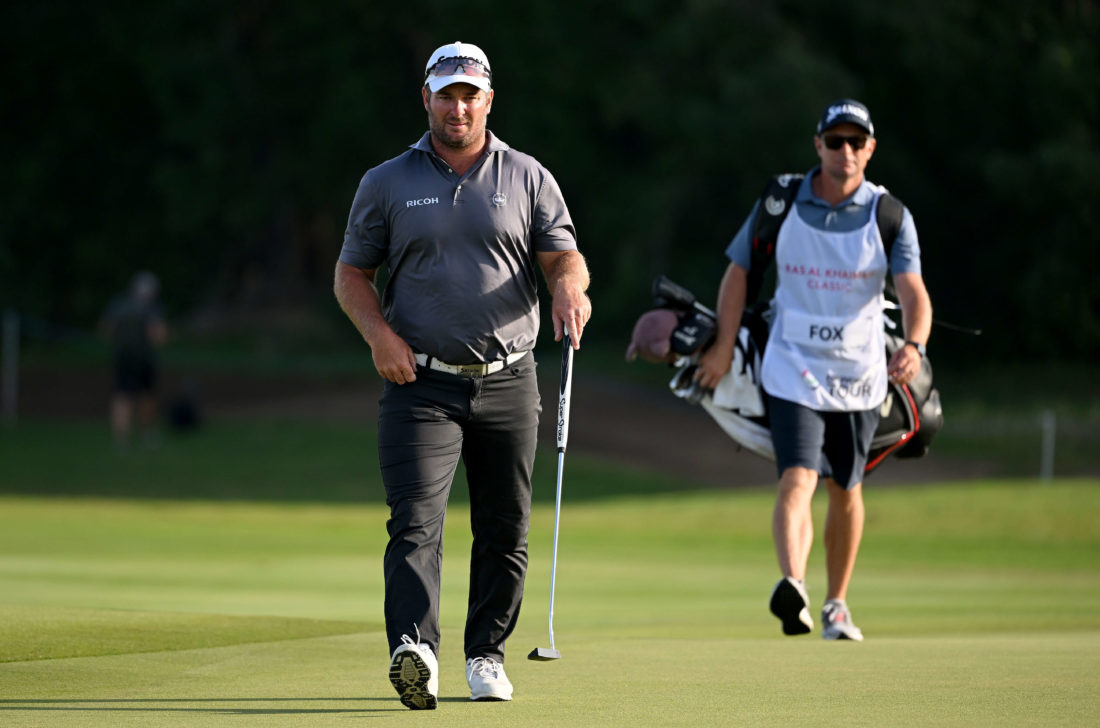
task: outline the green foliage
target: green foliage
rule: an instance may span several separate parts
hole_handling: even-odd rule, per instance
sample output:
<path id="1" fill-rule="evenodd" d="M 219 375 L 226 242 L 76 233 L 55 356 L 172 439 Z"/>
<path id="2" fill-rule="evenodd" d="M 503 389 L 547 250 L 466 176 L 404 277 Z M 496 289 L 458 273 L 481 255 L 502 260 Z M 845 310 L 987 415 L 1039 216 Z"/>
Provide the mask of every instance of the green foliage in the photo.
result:
<path id="1" fill-rule="evenodd" d="M 1091 274 L 1100 264 L 1092 180 L 1100 173 L 1098 23 L 1096 2 L 992 4 L 973 0 L 894 4 L 852 0 L 840 21 L 836 8 L 808 0 L 529 4 L 465 9 L 458 19 L 449 5 L 215 3 L 154 3 L 116 9 L 63 0 L 3 6 L 0 84 L 4 100 L 5 174 L 0 182 L 0 303 L 64 325 L 86 327 L 137 267 L 158 271 L 173 316 L 324 306 L 350 200 L 360 174 L 414 142 L 425 126 L 417 90 L 425 57 L 439 43 L 459 37 L 482 44 L 494 61 L 498 93 L 490 126 L 507 142 L 538 157 L 560 180 L 593 271 L 594 336 L 620 336 L 647 305 L 651 277 L 665 272 L 710 300 L 725 262 L 722 253 L 768 175 L 812 167 L 812 126 L 826 101 L 851 94 L 869 103 L 881 138 L 869 177 L 892 188 L 913 210 L 921 236 L 925 273 L 939 318 L 986 329 L 978 341 L 937 332 L 943 363 L 1055 355 L 1083 360 L 1100 352 L 1100 301 Z"/>

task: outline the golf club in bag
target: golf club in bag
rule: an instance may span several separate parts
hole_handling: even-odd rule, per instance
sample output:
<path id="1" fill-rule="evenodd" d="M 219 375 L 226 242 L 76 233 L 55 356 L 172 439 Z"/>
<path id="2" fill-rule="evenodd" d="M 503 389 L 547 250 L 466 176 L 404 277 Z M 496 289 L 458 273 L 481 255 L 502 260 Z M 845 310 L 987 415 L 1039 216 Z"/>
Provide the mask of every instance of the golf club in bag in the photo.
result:
<path id="1" fill-rule="evenodd" d="M 696 301 L 694 294 L 661 275 L 653 283 L 653 308 L 638 320 L 627 356 L 672 365 L 677 370 L 669 384 L 673 394 L 691 403 L 700 405 L 738 445 L 768 460 L 775 461 L 766 402 L 759 375 L 768 333 L 770 314 L 766 305 L 747 308 L 743 314 L 730 372 L 715 390 L 704 389 L 693 379 L 699 355 L 712 343 L 717 326 L 717 313 Z M 925 455 L 933 438 L 944 423 L 939 393 L 933 385 L 931 363 L 925 355 L 917 378 L 904 386 L 890 381 L 864 474 L 869 474 L 890 457 L 913 458 Z M 903 344 L 895 323 L 884 317 L 886 353 L 888 357 Z M 895 310 L 897 305 L 887 299 L 886 310 Z"/>
<path id="2" fill-rule="evenodd" d="M 548 620 L 550 648 L 535 648 L 528 656 L 529 660 L 546 661 L 560 659 L 560 653 L 555 647 L 553 627 L 559 528 L 561 503 L 563 467 L 568 431 L 573 350 L 568 329 L 563 334 L 563 341 L 561 373 L 557 411 L 558 416 L 556 433 L 558 454 L 552 560 Z"/>

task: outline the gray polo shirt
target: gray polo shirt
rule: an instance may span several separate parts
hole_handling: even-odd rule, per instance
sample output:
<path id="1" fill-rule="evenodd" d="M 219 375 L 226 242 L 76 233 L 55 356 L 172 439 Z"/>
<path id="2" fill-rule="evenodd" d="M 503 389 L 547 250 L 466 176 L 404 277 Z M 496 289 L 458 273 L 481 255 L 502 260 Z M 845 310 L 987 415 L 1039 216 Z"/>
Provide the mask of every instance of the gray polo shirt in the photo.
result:
<path id="1" fill-rule="evenodd" d="M 834 206 L 813 194 L 811 178 L 821 167 L 815 167 L 805 175 L 796 194 L 794 211 L 810 226 L 824 231 L 847 232 L 864 227 L 869 221 L 873 210 L 874 190 L 866 178 L 852 195 Z M 891 273 L 921 273 L 920 250 L 914 220 L 909 210 L 903 206 L 902 224 L 891 250 L 889 264 Z M 726 255 L 730 260 L 746 270 L 751 266 L 751 232 L 754 227 L 759 205 L 758 199 L 750 214 L 726 249 Z"/>
<path id="2" fill-rule="evenodd" d="M 382 296 L 383 312 L 389 324 L 414 350 L 453 364 L 491 362 L 534 347 L 539 327 L 537 287 L 538 267 L 535 252 L 577 250 L 575 230 L 560 190 L 552 175 L 532 157 L 512 149 L 489 132 L 487 152 L 461 179 L 432 149 L 428 132 L 408 151 L 368 171 L 362 179 L 352 205 L 339 261 L 361 269 L 376 269 L 386 262 L 390 275 Z"/>

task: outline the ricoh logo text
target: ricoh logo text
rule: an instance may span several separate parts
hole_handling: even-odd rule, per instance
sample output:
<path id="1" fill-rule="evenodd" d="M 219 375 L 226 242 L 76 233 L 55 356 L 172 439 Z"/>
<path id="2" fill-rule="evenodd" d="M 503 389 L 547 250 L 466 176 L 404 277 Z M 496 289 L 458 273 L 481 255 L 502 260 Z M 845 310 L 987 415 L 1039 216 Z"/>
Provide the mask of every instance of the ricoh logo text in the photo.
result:
<path id="1" fill-rule="evenodd" d="M 439 204 L 439 198 L 434 197 L 432 198 L 428 198 L 409 200 L 406 203 L 406 207 L 409 208 L 419 206 Z"/>

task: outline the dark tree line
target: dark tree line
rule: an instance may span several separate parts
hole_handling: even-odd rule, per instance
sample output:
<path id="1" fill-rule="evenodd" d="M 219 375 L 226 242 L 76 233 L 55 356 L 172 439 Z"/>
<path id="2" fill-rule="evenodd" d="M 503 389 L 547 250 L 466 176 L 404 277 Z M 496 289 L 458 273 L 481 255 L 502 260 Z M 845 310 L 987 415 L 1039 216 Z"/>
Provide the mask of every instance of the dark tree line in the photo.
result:
<path id="1" fill-rule="evenodd" d="M 594 278 L 595 333 L 622 340 L 647 301 L 649 280 L 664 272 L 711 299 L 725 263 L 722 252 L 770 174 L 813 166 L 812 129 L 821 108 L 833 98 L 852 95 L 869 103 L 878 129 L 879 148 L 868 175 L 906 201 L 916 218 L 937 318 L 984 329 L 979 340 L 937 331 L 945 355 L 978 362 L 1005 356 L 1082 358 L 1100 353 L 1100 296 L 1092 278 L 1100 263 L 1095 192 L 1099 171 L 1100 8 L 1094 0 L 1037 1 L 933 0 L 910 4 L 852 0 L 842 7 L 804 0 L 513 4 L 457 9 L 451 4 L 220 2 L 91 3 L 74 1 L 6 4 L 0 12 L 0 105 L 4 109 L 0 206 L 0 305 L 80 327 L 94 321 L 106 300 L 140 267 L 160 274 L 170 312 L 180 321 L 204 312 L 309 308 L 332 312 L 330 281 L 352 194 L 362 173 L 415 141 L 426 127 L 418 91 L 425 59 L 434 46 L 457 39 L 479 43 L 493 60 L 497 94 L 489 127 L 512 146 L 535 155 L 556 174 L 570 204 Z"/>

